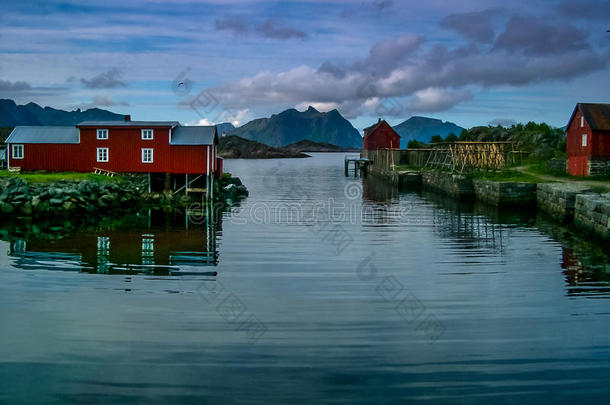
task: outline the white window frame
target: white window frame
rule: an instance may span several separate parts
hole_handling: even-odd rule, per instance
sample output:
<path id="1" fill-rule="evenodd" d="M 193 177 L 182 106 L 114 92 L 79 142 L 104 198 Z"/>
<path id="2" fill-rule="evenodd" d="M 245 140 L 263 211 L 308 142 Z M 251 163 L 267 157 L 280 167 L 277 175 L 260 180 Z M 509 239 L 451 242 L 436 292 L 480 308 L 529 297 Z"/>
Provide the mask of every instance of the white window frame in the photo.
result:
<path id="1" fill-rule="evenodd" d="M 584 127 L 584 116 L 581 116 L 580 119 L 580 126 L 583 127 Z"/>
<path id="2" fill-rule="evenodd" d="M 154 138 L 154 130 L 152 129 L 141 129 L 141 139 L 144 140 L 153 140 Z M 150 132 L 150 137 L 144 135 L 148 133 L 149 130 Z"/>
<path id="3" fill-rule="evenodd" d="M 24 159 L 24 145 L 22 144 L 13 144 L 11 150 L 11 158 L 14 159 Z M 17 154 L 16 152 L 17 150 L 20 151 L 20 154 Z"/>
<path id="4" fill-rule="evenodd" d="M 587 147 L 588 142 L 588 138 L 587 134 L 582 134 L 581 141 L 581 146 L 583 147 Z"/>
<path id="5" fill-rule="evenodd" d="M 105 147 L 100 147 L 102 148 L 96 148 L 96 161 L 102 163 L 109 162 L 109 148 Z M 101 159 L 100 152 L 103 152 L 101 151 L 105 151 L 105 159 Z"/>
<path id="6" fill-rule="evenodd" d="M 96 139 L 99 140 L 108 140 L 109 134 L 109 130 L 107 129 L 97 129 L 96 132 Z"/>
<path id="7" fill-rule="evenodd" d="M 150 164 L 154 163 L 154 149 L 152 148 L 142 148 L 141 151 L 141 159 L 142 163 Z M 150 160 L 145 160 L 146 152 L 150 152 Z"/>

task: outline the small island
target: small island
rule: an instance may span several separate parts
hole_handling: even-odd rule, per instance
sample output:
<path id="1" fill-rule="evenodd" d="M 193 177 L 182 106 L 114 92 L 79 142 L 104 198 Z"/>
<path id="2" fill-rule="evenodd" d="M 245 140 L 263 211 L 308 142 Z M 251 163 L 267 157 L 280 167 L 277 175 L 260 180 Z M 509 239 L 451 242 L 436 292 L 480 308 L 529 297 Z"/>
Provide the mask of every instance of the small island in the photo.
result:
<path id="1" fill-rule="evenodd" d="M 337 153 L 346 152 L 360 152 L 360 149 L 354 148 L 345 148 L 328 143 L 311 141 L 306 139 L 292 144 L 281 147 L 274 147 L 255 141 L 245 139 L 235 135 L 224 136 L 219 138 L 219 154 L 224 158 L 253 159 L 294 158 L 304 158 L 311 157 L 303 152 L 333 152 Z"/>

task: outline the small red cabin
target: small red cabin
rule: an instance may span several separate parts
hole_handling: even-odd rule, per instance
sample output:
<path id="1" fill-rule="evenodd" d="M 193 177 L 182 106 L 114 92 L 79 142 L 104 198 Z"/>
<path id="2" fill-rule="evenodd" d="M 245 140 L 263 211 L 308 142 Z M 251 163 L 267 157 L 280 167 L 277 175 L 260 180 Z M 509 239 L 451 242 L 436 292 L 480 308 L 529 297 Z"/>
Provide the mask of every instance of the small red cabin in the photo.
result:
<path id="1" fill-rule="evenodd" d="M 566 128 L 567 140 L 568 173 L 577 176 L 584 176 L 610 173 L 610 104 L 600 104 L 578 103 L 574 110 Z"/>
<path id="2" fill-rule="evenodd" d="M 364 150 L 391 149 L 396 149 L 400 148 L 400 135 L 384 120 L 379 119 L 379 121 L 374 125 L 364 129 L 363 148 Z"/>

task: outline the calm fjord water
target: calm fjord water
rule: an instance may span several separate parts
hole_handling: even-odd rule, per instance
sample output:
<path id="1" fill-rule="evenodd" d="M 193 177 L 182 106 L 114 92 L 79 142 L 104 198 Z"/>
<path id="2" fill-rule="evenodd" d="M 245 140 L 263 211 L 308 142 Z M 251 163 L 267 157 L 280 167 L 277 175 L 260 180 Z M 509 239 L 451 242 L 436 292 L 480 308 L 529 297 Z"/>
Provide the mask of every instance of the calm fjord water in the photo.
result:
<path id="1" fill-rule="evenodd" d="M 207 226 L 179 218 L 150 217 L 85 231 L 56 240 L 9 236 L 0 245 L 0 403 L 343 403 L 374 404 L 423 402 L 442 403 L 605 403 L 610 390 L 610 261 L 602 248 L 583 241 L 565 229 L 531 213 L 460 204 L 433 194 L 397 191 L 371 181 L 343 177 L 343 154 L 317 154 L 311 159 L 275 160 L 226 160 L 226 168 L 245 182 L 251 195 Z"/>

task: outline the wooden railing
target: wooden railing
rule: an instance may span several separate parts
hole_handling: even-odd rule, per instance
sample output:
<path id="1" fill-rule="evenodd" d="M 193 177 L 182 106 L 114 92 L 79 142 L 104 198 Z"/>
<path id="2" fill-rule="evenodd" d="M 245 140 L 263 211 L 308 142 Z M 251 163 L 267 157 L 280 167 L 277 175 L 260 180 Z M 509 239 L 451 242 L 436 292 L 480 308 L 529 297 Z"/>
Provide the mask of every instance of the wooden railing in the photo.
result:
<path id="1" fill-rule="evenodd" d="M 116 173 L 111 171 L 99 168 L 95 168 L 94 166 L 93 170 L 94 169 L 93 173 L 95 174 L 102 175 L 110 177 L 114 177 L 116 174 Z"/>

